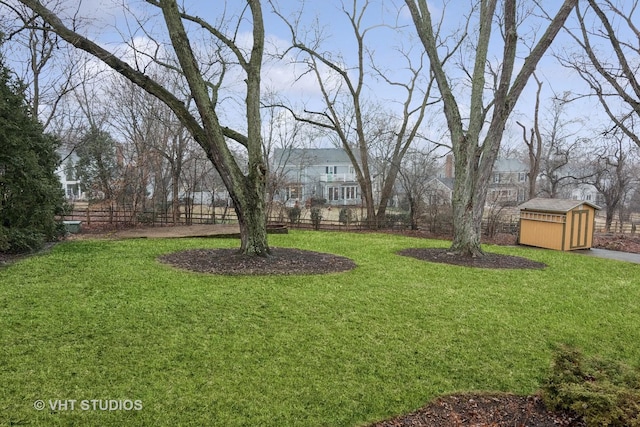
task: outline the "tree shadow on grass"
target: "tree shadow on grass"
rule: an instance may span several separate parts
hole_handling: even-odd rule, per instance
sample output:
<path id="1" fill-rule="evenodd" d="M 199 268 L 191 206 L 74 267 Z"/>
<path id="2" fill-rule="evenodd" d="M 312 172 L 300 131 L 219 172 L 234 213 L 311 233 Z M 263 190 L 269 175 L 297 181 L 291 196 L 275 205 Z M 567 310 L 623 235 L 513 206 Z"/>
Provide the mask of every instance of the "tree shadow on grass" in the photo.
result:
<path id="1" fill-rule="evenodd" d="M 451 252 L 447 249 L 439 248 L 409 248 L 398 252 L 399 255 L 415 258 L 424 261 L 477 268 L 500 269 L 544 269 L 546 264 L 520 257 L 514 256 L 491 253 L 486 253 L 481 257 L 472 257 L 462 256 Z"/>

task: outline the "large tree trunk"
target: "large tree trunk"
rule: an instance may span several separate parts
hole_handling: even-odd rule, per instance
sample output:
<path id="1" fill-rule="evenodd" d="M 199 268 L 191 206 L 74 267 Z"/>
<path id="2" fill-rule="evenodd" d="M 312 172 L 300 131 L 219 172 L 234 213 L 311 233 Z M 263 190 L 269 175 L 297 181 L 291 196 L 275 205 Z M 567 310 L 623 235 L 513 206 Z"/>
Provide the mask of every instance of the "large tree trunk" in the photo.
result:
<path id="1" fill-rule="evenodd" d="M 362 193 L 362 197 L 365 208 L 366 214 L 367 228 L 374 229 L 378 228 L 376 215 L 375 208 L 375 204 L 373 194 L 373 190 L 371 181 L 363 180 L 358 180 L 361 188 Z"/>
<path id="2" fill-rule="evenodd" d="M 467 144 L 460 144 L 459 147 L 465 146 L 468 150 L 460 150 L 454 151 L 455 171 L 456 169 L 452 204 L 453 212 L 453 239 L 450 251 L 463 256 L 475 257 L 484 255 L 481 245 L 481 232 L 482 220 L 490 176 L 497 153 L 488 151 L 480 158 L 480 152 L 476 144 L 467 142 Z"/>
<path id="3" fill-rule="evenodd" d="M 249 256 L 268 256 L 270 252 L 267 240 L 266 190 L 267 180 L 267 167 L 261 154 L 249 163 L 249 174 L 243 179 L 241 184 L 228 184 L 230 194 L 239 223 L 241 243 L 240 252 Z"/>
<path id="4" fill-rule="evenodd" d="M 399 169 L 396 162 L 392 162 L 388 175 L 384 181 L 384 185 L 381 192 L 380 199 L 376 216 L 378 224 L 385 224 L 386 211 L 387 207 L 392 196 Z"/>
<path id="5" fill-rule="evenodd" d="M 268 256 L 270 252 L 267 240 L 267 223 L 264 192 L 261 196 L 258 191 L 247 191 L 245 196 L 233 197 L 240 230 L 241 242 L 240 252 L 246 255 L 253 256 Z M 256 185 L 262 185 L 258 181 Z"/>

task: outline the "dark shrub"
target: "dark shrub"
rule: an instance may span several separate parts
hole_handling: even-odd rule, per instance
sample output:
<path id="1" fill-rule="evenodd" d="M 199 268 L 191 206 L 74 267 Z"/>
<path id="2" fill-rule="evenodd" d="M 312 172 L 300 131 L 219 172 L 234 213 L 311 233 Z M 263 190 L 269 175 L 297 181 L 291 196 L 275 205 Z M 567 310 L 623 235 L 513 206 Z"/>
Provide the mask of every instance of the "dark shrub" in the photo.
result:
<path id="1" fill-rule="evenodd" d="M 405 228 L 410 225 L 410 218 L 408 213 L 400 213 L 396 214 L 387 213 L 385 216 L 385 221 L 384 228 L 391 228 L 398 227 Z"/>
<path id="2" fill-rule="evenodd" d="M 640 426 L 640 369 L 631 367 L 620 362 L 608 360 L 598 357 L 587 358 L 577 349 L 565 346 L 558 350 L 554 358 L 551 375 L 543 387 L 543 395 L 545 402 L 550 409 L 557 410 L 571 410 L 583 416 L 589 426 L 605 426 L 636 427 Z"/>
<path id="3" fill-rule="evenodd" d="M 31 229 L 3 228 L 4 238 L 0 238 L 0 245 L 4 239 L 5 243 L 5 251 L 11 253 L 25 253 L 34 251 L 40 249 L 44 244 L 46 236 L 37 230 Z"/>
<path id="4" fill-rule="evenodd" d="M 322 218 L 322 212 L 320 208 L 316 207 L 315 207 L 311 209 L 311 219 L 314 229 L 318 230 L 319 229 Z"/>
<path id="5" fill-rule="evenodd" d="M 32 113 L 25 96 L 25 86 L 13 78 L 14 73 L 4 66 L 4 57 L 0 56 L 0 226 L 3 230 L 0 234 L 0 250 L 11 252 L 28 252 L 39 248 L 45 240 L 57 239 L 59 230 L 56 216 L 62 215 L 65 209 L 64 192 L 55 171 L 60 160 L 56 151 L 61 142 L 53 136 L 46 134 L 42 126 Z"/>
<path id="6" fill-rule="evenodd" d="M 309 199 L 309 206 L 312 207 L 321 207 L 325 205 L 327 201 L 326 199 L 322 198 L 312 197 L 314 198 Z"/>
<path id="7" fill-rule="evenodd" d="M 297 205 L 290 208 L 288 208 L 287 213 L 291 224 L 295 224 L 299 222 L 301 214 L 301 208 Z"/>
<path id="8" fill-rule="evenodd" d="M 140 213 L 137 214 L 137 222 L 144 224 L 151 224 L 155 223 L 156 215 L 154 211 L 147 210 L 147 211 Z"/>
<path id="9" fill-rule="evenodd" d="M 353 213 L 351 209 L 347 208 L 342 208 L 339 213 L 339 222 L 343 224 L 347 225 L 351 223 L 353 218 Z"/>

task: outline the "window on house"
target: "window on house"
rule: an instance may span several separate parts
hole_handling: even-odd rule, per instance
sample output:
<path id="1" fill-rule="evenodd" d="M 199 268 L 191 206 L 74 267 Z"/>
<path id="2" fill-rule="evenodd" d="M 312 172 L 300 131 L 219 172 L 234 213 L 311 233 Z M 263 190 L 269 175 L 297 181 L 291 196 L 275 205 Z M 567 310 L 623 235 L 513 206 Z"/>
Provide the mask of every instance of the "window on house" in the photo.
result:
<path id="1" fill-rule="evenodd" d="M 326 174 L 337 174 L 337 166 L 326 166 L 325 171 Z"/>
<path id="2" fill-rule="evenodd" d="M 437 205 L 439 201 L 438 198 L 437 194 L 435 192 L 431 192 L 428 196 L 429 201 L 429 205 Z"/>
<path id="3" fill-rule="evenodd" d="M 525 172 L 521 172 L 518 174 L 518 178 L 519 182 L 524 182 L 526 181 L 527 173 Z"/>
<path id="4" fill-rule="evenodd" d="M 438 205 L 442 204 L 446 201 L 445 196 L 442 191 L 435 190 L 431 190 L 428 195 L 429 205 Z"/>
<path id="5" fill-rule="evenodd" d="M 338 187 L 329 187 L 328 190 L 328 200 L 331 201 L 336 201 L 341 199 L 339 199 L 340 193 L 340 188 Z"/>
<path id="6" fill-rule="evenodd" d="M 300 188 L 295 186 L 291 186 L 293 187 L 288 187 L 287 190 L 288 199 L 299 199 L 300 197 Z"/>
<path id="7" fill-rule="evenodd" d="M 74 198 L 79 196 L 80 192 L 79 185 L 77 184 L 67 184 L 66 190 L 66 194 L 67 198 Z"/>
<path id="8" fill-rule="evenodd" d="M 496 183 L 500 183 L 500 175 L 499 173 L 495 173 L 493 178 L 493 182 Z"/>
<path id="9" fill-rule="evenodd" d="M 351 187 L 343 187 L 342 190 L 343 199 L 349 200 L 353 200 L 357 198 L 357 187 L 353 186 L 349 186 Z"/>

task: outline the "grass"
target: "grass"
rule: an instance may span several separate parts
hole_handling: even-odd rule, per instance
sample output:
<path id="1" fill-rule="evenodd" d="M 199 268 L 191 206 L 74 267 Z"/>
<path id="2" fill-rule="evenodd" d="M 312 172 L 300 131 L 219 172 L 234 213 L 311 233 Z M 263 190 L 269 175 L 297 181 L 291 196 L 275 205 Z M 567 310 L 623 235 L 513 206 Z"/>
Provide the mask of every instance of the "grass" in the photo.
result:
<path id="1" fill-rule="evenodd" d="M 535 392 L 546 378 L 554 346 L 564 342 L 581 348 L 588 354 L 598 354 L 634 364 L 640 359 L 640 280 L 636 265 L 572 254 L 527 248 L 484 247 L 490 251 L 527 257 L 548 264 L 546 270 L 482 270 L 428 263 L 394 254 L 399 248 L 444 246 L 444 242 L 376 234 L 349 234 L 293 231 L 290 235 L 271 235 L 270 244 L 334 253 L 352 258 L 359 266 L 351 272 L 318 276 L 240 277 L 213 276 L 177 270 L 156 261 L 157 255 L 183 249 L 236 246 L 237 241 L 210 239 L 75 241 L 57 245 L 50 253 L 30 258 L 0 270 L 0 425 L 354 426 L 413 410 L 439 395 L 463 391 L 502 391 L 524 394 Z M 82 410 L 81 400 L 140 400 L 141 410 Z M 74 410 L 51 410 L 57 400 L 77 400 Z M 34 410 L 34 401 L 42 399 L 46 409 Z"/>

